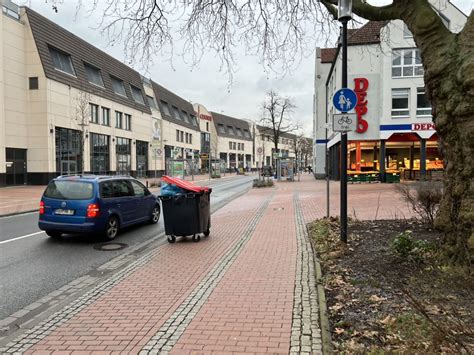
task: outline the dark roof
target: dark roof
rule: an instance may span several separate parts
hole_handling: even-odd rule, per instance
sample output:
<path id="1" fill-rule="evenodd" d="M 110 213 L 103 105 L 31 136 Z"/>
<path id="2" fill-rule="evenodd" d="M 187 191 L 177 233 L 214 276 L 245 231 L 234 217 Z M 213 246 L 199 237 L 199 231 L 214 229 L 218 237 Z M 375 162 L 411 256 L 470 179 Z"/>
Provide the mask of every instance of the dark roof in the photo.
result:
<path id="1" fill-rule="evenodd" d="M 249 124 L 247 121 L 229 116 L 221 114 L 215 112 L 211 112 L 214 122 L 218 136 L 220 136 L 235 139 L 243 140 L 252 141 L 252 139 Z M 220 132 L 218 125 L 224 125 L 225 133 Z M 234 134 L 230 134 L 229 132 L 228 125 L 234 129 Z M 236 128 L 240 129 L 242 133 L 242 136 L 237 135 Z M 244 132 L 245 130 L 249 132 L 249 137 L 245 137 Z"/>
<path id="2" fill-rule="evenodd" d="M 153 81 L 152 80 L 152 85 L 155 96 L 160 109 L 161 114 L 163 119 L 188 128 L 198 131 L 200 131 L 199 124 L 196 117 L 194 120 L 194 124 L 188 123 L 181 119 L 176 119 L 172 114 L 172 106 L 177 107 L 181 114 L 181 111 L 185 111 L 187 114 L 195 116 L 195 112 L 192 104 L 188 101 L 182 98 L 160 85 Z M 170 111 L 171 115 L 167 114 L 164 110 L 164 105 L 162 101 L 166 102 Z"/>
<path id="3" fill-rule="evenodd" d="M 385 21 L 369 21 L 361 27 L 357 29 L 348 29 L 348 45 L 371 44 L 376 44 L 380 43 L 380 30 L 388 23 Z"/>
<path id="4" fill-rule="evenodd" d="M 152 114 L 148 105 L 139 73 L 75 35 L 61 27 L 29 8 L 25 8 L 31 29 L 46 77 L 48 78 L 90 93 L 122 104 L 135 109 Z M 55 69 L 52 60 L 49 47 L 57 49 L 71 56 L 76 76 L 65 73 Z M 89 83 L 87 79 L 84 67 L 84 62 L 100 69 L 105 88 Z M 115 94 L 113 90 L 110 75 L 114 76 L 122 80 L 126 91 L 127 97 Z M 131 84 L 142 90 L 145 105 L 136 102 L 133 99 L 130 86 L 126 84 Z"/>
<path id="5" fill-rule="evenodd" d="M 337 48 L 322 48 L 321 51 L 321 63 L 332 63 L 335 57 L 337 52 Z"/>

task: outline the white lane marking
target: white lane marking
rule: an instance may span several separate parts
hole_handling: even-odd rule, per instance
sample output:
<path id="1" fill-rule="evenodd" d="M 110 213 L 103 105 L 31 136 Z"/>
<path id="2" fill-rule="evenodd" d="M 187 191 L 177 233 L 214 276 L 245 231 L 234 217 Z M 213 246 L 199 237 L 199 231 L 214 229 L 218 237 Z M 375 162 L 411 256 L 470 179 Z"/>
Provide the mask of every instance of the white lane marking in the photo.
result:
<path id="1" fill-rule="evenodd" d="M 40 231 L 38 232 L 32 233 L 27 235 L 21 236 L 11 239 L 4 241 L 0 241 L 0 244 L 4 244 L 10 242 L 22 239 L 37 235 L 43 233 L 44 233 L 44 231 Z"/>

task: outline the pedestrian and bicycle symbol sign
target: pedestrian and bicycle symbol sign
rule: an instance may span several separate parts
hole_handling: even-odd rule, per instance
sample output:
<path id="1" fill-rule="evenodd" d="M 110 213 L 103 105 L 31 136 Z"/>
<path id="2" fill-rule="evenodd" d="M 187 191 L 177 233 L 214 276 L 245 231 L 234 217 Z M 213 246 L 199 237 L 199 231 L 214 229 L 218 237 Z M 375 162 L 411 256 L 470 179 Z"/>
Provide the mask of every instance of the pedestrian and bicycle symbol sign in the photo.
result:
<path id="1" fill-rule="evenodd" d="M 356 107 L 357 103 L 357 97 L 356 93 L 352 90 L 347 88 L 344 88 L 337 90 L 333 97 L 333 104 L 336 109 L 341 112 L 345 113 L 350 111 Z"/>

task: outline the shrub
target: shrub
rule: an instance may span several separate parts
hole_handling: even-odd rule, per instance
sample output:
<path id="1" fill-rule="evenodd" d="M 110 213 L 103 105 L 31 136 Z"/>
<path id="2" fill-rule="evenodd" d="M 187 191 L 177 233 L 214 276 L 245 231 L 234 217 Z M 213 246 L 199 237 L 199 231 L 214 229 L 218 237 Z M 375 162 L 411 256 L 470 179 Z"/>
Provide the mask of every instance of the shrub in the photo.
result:
<path id="1" fill-rule="evenodd" d="M 254 179 L 253 182 L 253 187 L 259 188 L 264 187 L 269 187 L 274 186 L 274 183 L 272 179 Z"/>
<path id="2" fill-rule="evenodd" d="M 400 184 L 396 185 L 396 189 L 419 217 L 431 227 L 434 227 L 434 221 L 438 212 L 443 193 L 442 183 L 435 181 L 421 181 L 411 184 Z"/>
<path id="3" fill-rule="evenodd" d="M 412 231 L 405 231 L 394 238 L 391 243 L 391 250 L 398 256 L 402 258 L 407 259 L 414 261 L 421 261 L 426 253 L 430 251 L 431 247 L 429 243 L 425 241 L 412 239 Z"/>

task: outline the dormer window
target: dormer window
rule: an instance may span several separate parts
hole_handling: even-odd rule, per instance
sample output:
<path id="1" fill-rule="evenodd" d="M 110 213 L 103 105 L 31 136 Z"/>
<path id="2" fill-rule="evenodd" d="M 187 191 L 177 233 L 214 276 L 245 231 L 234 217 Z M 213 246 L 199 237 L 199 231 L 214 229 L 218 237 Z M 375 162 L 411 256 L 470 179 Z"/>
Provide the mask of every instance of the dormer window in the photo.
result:
<path id="1" fill-rule="evenodd" d="M 218 124 L 218 127 L 219 133 L 225 134 L 225 129 L 223 124 Z"/>
<path id="2" fill-rule="evenodd" d="M 228 132 L 230 135 L 235 135 L 234 130 L 232 126 L 227 126 Z"/>
<path id="3" fill-rule="evenodd" d="M 49 47 L 51 48 L 49 48 L 54 67 L 58 70 L 72 75 L 75 75 L 74 67 L 73 66 L 71 56 L 68 54 L 59 50 Z"/>
<path id="4" fill-rule="evenodd" d="M 113 90 L 116 94 L 127 97 L 123 81 L 115 77 L 112 77 L 111 75 L 111 79 Z"/>
<path id="5" fill-rule="evenodd" d="M 85 63 L 84 64 L 87 79 L 90 83 L 103 87 L 104 87 L 104 85 L 102 77 L 99 69 L 96 68 Z"/>
<path id="6" fill-rule="evenodd" d="M 236 128 L 237 136 L 241 136 L 240 137 L 242 136 L 242 132 L 240 128 Z"/>
<path id="7" fill-rule="evenodd" d="M 157 109 L 157 106 L 155 101 L 153 97 L 148 95 L 146 95 L 149 106 L 154 109 Z"/>
<path id="8" fill-rule="evenodd" d="M 145 105 L 145 104 L 142 93 L 141 89 L 132 85 L 130 85 L 133 99 L 137 102 L 142 104 Z"/>

